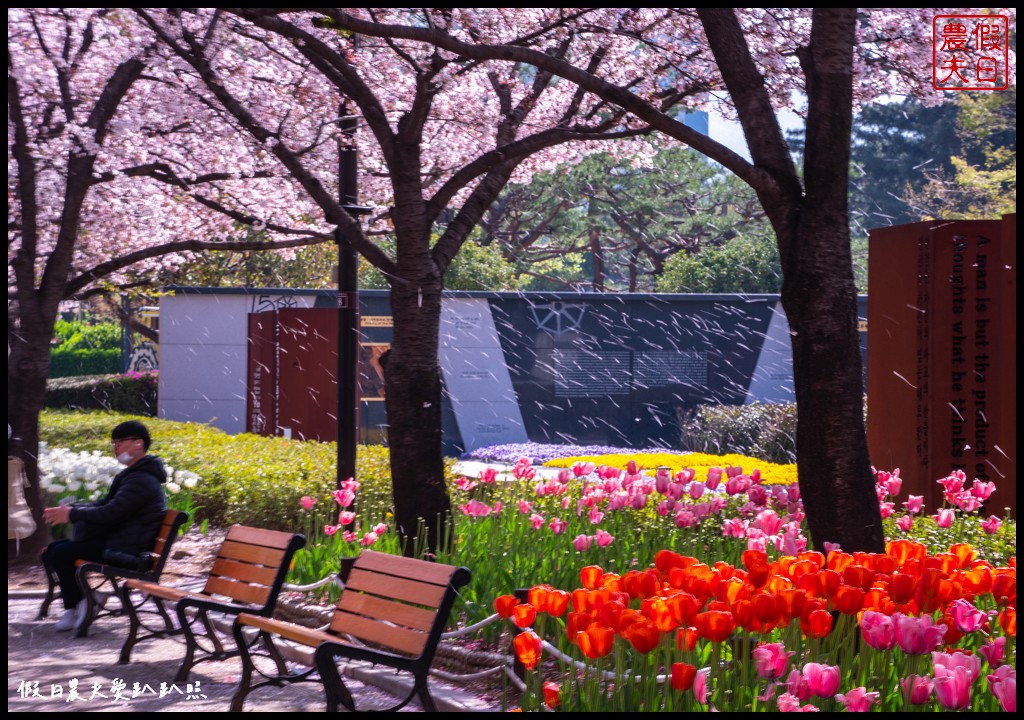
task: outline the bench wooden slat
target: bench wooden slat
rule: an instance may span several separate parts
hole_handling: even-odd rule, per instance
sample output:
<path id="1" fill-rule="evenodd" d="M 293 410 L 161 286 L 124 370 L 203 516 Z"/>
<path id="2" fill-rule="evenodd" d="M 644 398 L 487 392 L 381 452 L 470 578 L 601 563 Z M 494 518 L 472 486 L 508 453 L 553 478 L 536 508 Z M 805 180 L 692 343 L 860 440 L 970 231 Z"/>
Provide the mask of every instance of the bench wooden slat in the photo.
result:
<path id="1" fill-rule="evenodd" d="M 355 615 L 345 615 L 344 620 L 344 628 L 340 631 L 372 645 L 379 645 L 412 657 L 420 656 L 424 649 L 429 635 L 425 632 L 394 626 L 390 626 L 378 621 Z"/>
<path id="2" fill-rule="evenodd" d="M 214 596 L 223 596 L 235 602 L 244 603 L 252 605 L 263 605 L 267 600 L 271 590 L 270 586 L 248 584 L 225 577 L 218 577 L 208 579 L 203 594 Z"/>
<path id="3" fill-rule="evenodd" d="M 279 548 L 247 544 L 236 541 L 225 540 L 219 549 L 217 557 L 234 560 L 251 564 L 271 566 L 275 568 L 279 566 L 285 551 Z"/>
<path id="4" fill-rule="evenodd" d="M 352 568 L 345 589 L 385 596 L 411 603 L 436 606 L 444 595 L 445 587 L 397 577 L 380 575 L 361 570 L 358 566 Z"/>
<path id="5" fill-rule="evenodd" d="M 350 615 L 357 615 L 374 620 L 412 628 L 422 631 L 428 631 L 435 620 L 436 610 L 411 605 L 373 596 L 346 592 L 337 606 L 337 610 L 330 626 L 331 630 L 338 632 L 345 632 L 344 624 Z"/>
<path id="6" fill-rule="evenodd" d="M 225 542 L 232 541 L 253 545 L 283 549 L 288 548 L 296 535 L 290 533 L 240 525 L 232 525 L 225 538 Z"/>
<path id="7" fill-rule="evenodd" d="M 277 567 L 265 565 L 255 565 L 224 558 L 217 558 L 210 572 L 210 579 L 217 577 L 226 577 L 248 583 L 267 585 L 272 584 L 278 571 Z"/>
<path id="8" fill-rule="evenodd" d="M 456 569 L 452 566 L 430 562 L 368 550 L 364 550 L 359 557 L 358 568 L 396 577 L 411 578 L 442 586 L 447 585 Z"/>

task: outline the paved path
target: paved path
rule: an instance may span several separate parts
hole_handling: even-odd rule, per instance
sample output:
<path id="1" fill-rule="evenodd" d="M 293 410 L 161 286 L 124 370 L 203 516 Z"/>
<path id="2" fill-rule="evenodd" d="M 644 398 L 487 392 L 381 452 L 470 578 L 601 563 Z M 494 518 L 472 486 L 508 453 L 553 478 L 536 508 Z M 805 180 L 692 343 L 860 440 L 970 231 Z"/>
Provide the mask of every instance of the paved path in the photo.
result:
<path id="1" fill-rule="evenodd" d="M 187 684 L 172 683 L 185 649 L 179 639 L 155 639 L 136 647 L 131 664 L 119 665 L 117 660 L 128 622 L 123 618 L 101 618 L 92 626 L 89 638 L 75 639 L 68 633 L 57 633 L 53 625 L 63 611 L 58 600 L 46 620 L 36 620 L 41 598 L 37 593 L 9 592 L 8 607 L 8 712 L 228 712 L 241 664 L 237 659 L 197 664 Z M 322 687 L 315 683 L 302 683 L 283 688 L 265 688 L 252 694 L 246 702 L 246 711 L 265 712 L 296 711 L 323 712 L 325 708 Z M 394 702 L 394 695 L 410 684 L 389 669 L 355 668 L 355 678 L 347 680 L 360 709 L 380 709 Z M 496 708 L 456 688 L 431 681 L 432 694 L 442 712 L 488 712 Z M 403 711 L 419 712 L 423 710 L 414 700 Z"/>

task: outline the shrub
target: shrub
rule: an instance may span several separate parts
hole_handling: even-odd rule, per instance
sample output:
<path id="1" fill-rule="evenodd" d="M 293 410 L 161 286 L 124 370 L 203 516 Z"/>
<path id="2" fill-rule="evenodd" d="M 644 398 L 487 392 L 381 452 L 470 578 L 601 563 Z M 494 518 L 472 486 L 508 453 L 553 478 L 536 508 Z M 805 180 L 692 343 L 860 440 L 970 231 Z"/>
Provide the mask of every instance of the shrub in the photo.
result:
<path id="1" fill-rule="evenodd" d="M 44 410 L 40 418 L 41 439 L 52 448 L 66 448 L 76 451 L 98 450 L 109 455 L 109 436 L 112 428 L 126 419 L 140 419 L 149 427 L 153 442 L 151 452 L 162 457 L 168 465 L 198 474 L 204 481 L 191 490 L 199 521 L 205 520 L 217 528 L 237 523 L 295 532 L 310 527 L 309 514 L 300 510 L 303 496 L 315 498 L 323 516 L 317 516 L 316 524 L 337 523 L 337 509 L 330 493 L 336 486 L 337 444 L 292 440 L 248 434 L 232 435 L 206 425 L 127 415 L 108 411 L 92 412 Z M 358 511 L 362 521 L 371 524 L 385 521 L 392 511 L 391 480 L 388 449 L 378 446 L 359 446 L 357 458 L 357 478 L 361 485 Z M 334 517 L 327 516 L 333 507 Z"/>
<path id="2" fill-rule="evenodd" d="M 686 450 L 718 454 L 736 453 L 752 456 L 775 463 L 788 464 L 796 461 L 796 406 L 792 403 L 780 404 L 757 403 L 745 405 L 701 405 L 684 420 L 682 431 L 682 444 Z"/>
<path id="3" fill-rule="evenodd" d="M 51 351 L 50 378 L 57 378 L 86 375 L 96 375 L 119 372 L 121 368 L 121 327 L 115 323 L 102 323 L 90 324 L 79 321 L 61 321 L 55 324 L 55 340 L 58 344 Z"/>
<path id="4" fill-rule="evenodd" d="M 150 417 L 155 417 L 157 410 L 157 371 L 145 372 L 132 372 L 124 374 L 98 375 L 77 377 L 55 378 L 48 381 L 44 403 L 47 408 L 87 410 L 106 410 Z"/>

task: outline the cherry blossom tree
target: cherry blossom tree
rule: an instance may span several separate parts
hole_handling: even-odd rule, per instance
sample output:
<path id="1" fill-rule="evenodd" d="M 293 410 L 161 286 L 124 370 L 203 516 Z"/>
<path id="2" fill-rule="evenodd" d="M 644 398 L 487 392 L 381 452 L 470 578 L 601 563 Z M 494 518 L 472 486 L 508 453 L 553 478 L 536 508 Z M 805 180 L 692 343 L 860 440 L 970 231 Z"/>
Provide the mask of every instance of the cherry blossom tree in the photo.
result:
<path id="1" fill-rule="evenodd" d="M 441 378 L 438 358 L 441 300 L 445 272 L 480 219 L 512 177 L 525 178 L 538 169 L 572 161 L 606 141 L 616 141 L 621 153 L 652 130 L 645 122 L 532 66 L 467 62 L 422 43 L 352 36 L 329 23 L 329 14 L 276 8 L 139 12 L 139 16 L 192 73 L 183 82 L 202 85 L 209 103 L 225 111 L 248 141 L 272 154 L 316 207 L 319 219 L 338 228 L 339 243 L 358 252 L 388 279 L 393 320 L 391 348 L 383 360 L 396 523 L 409 554 L 423 531 L 430 552 L 442 538 L 450 515 L 441 442 Z M 339 199 L 337 154 L 320 140 L 327 137 L 342 144 L 354 142 L 360 156 L 360 190 L 376 210 L 365 224 Z M 374 237 L 382 229 L 392 233 L 394 252 Z M 341 131 L 355 121 L 352 137 Z M 647 153 L 646 144 L 637 144 L 636 152 Z"/>
<path id="2" fill-rule="evenodd" d="M 335 26 L 353 33 L 393 41 L 418 40 L 470 62 L 489 63 L 494 70 L 527 64 L 574 83 L 582 93 L 603 99 L 722 164 L 754 189 L 775 231 L 783 270 L 782 300 L 791 330 L 799 421 L 797 435 L 799 479 L 814 544 L 838 543 L 848 550 L 881 551 L 884 541 L 862 416 L 862 376 L 847 208 L 847 190 L 852 114 L 855 104 L 882 95 L 913 93 L 940 101 L 931 91 L 931 19 L 940 10 L 772 9 L 554 9 L 546 10 L 488 9 L 396 11 L 324 10 Z M 752 162 L 683 124 L 678 118 L 679 103 L 695 99 L 692 90 L 699 87 L 742 123 Z M 807 99 L 800 109 L 806 120 L 806 143 L 802 173 L 795 165 L 775 112 L 800 96 Z"/>
<path id="3" fill-rule="evenodd" d="M 157 40 L 128 10 L 55 8 L 13 8 L 8 12 L 8 392 L 9 454 L 23 458 L 33 491 L 26 493 L 40 530 L 22 543 L 18 559 L 32 561 L 48 534 L 40 515 L 37 465 L 39 436 L 38 417 L 43 406 L 53 330 L 61 302 L 127 282 L 126 271 L 171 267 L 206 249 L 287 249 L 334 239 L 329 227 L 317 224 L 303 195 L 296 194 L 262 151 L 231 140 L 236 134 L 217 113 L 179 83 Z M 269 241 L 217 243 L 213 238 L 238 236 L 238 225 L 266 225 L 274 234 Z"/>

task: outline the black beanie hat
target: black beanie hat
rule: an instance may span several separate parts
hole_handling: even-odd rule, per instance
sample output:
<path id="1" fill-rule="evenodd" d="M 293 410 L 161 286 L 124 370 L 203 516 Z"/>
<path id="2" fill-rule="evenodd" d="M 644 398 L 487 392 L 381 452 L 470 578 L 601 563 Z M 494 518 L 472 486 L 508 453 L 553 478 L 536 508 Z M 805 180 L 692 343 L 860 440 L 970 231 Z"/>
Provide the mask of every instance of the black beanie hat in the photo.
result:
<path id="1" fill-rule="evenodd" d="M 147 429 L 141 422 L 130 420 L 121 423 L 114 428 L 111 435 L 111 439 L 115 440 L 133 438 L 138 438 L 143 440 L 145 450 L 148 451 L 151 443 L 150 435 Z"/>

